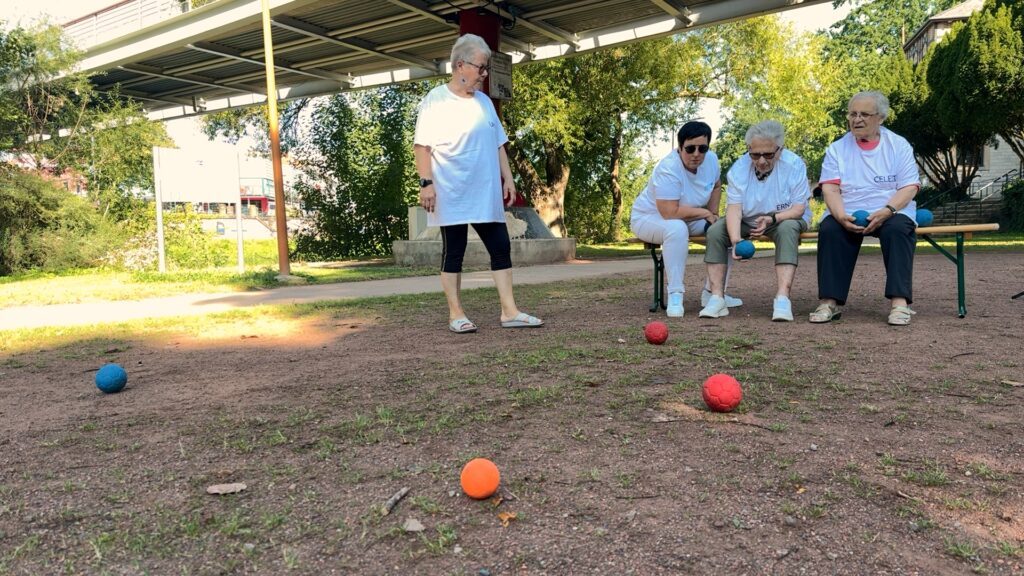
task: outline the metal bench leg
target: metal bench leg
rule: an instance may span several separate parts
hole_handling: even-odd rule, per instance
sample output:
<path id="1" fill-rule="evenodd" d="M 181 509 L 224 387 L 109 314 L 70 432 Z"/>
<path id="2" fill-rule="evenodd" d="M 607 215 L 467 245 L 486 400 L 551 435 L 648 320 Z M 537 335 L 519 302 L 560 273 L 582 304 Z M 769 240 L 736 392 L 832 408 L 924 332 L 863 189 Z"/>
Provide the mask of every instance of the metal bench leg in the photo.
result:
<path id="1" fill-rule="evenodd" d="M 660 309 L 666 308 L 664 293 L 664 264 L 663 259 L 656 246 L 650 247 L 654 267 L 653 282 L 653 303 L 649 310 L 652 314 Z"/>
<path id="2" fill-rule="evenodd" d="M 964 253 L 963 251 L 964 245 L 964 234 L 959 232 L 956 234 L 957 250 L 957 257 L 956 261 L 957 269 L 958 293 L 958 315 L 960 319 L 966 316 L 965 293 Z"/>
<path id="3" fill-rule="evenodd" d="M 959 319 L 966 317 L 965 293 L 964 254 L 963 248 L 964 244 L 964 232 L 957 232 L 956 235 L 957 248 L 955 257 L 933 240 L 930 235 L 924 234 L 922 237 L 957 266 L 958 314 Z"/>

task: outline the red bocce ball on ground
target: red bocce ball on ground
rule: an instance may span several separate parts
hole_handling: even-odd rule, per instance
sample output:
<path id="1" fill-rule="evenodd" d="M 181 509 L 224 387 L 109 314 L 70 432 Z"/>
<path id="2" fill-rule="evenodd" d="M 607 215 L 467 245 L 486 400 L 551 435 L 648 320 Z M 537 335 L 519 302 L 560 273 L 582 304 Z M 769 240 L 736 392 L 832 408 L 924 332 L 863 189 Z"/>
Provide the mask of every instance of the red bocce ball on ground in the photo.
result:
<path id="1" fill-rule="evenodd" d="M 738 406 L 742 399 L 742 388 L 736 379 L 726 374 L 715 374 L 708 378 L 703 385 L 702 396 L 709 409 L 718 412 L 730 412 Z"/>
<path id="2" fill-rule="evenodd" d="M 644 333 L 647 341 L 652 344 L 659 345 L 663 344 L 668 339 L 668 327 L 664 322 L 658 321 L 652 321 L 645 326 Z"/>

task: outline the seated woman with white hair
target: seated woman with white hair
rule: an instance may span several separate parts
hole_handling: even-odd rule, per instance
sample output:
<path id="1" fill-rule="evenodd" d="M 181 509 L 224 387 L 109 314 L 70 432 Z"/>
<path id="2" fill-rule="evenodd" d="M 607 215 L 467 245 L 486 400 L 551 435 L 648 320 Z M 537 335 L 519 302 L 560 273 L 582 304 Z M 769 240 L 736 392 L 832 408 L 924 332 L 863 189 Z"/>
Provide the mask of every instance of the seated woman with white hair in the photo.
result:
<path id="1" fill-rule="evenodd" d="M 750 126 L 745 137 L 748 152 L 737 160 L 727 173 L 727 206 L 725 218 L 713 224 L 707 231 L 705 261 L 713 295 L 698 316 L 715 319 L 729 314 L 724 295 L 724 287 L 728 261 L 742 259 L 735 253 L 736 245 L 744 238 L 757 239 L 768 236 L 775 245 L 775 267 L 777 289 L 773 304 L 773 321 L 793 321 L 790 293 L 797 266 L 800 233 L 808 229 L 811 215 L 809 204 L 810 190 L 808 185 L 806 164 L 799 156 L 785 148 L 784 129 L 779 122 L 769 120 Z"/>
<path id="2" fill-rule="evenodd" d="M 855 94 L 848 103 L 848 133 L 828 147 L 822 167 L 821 185 L 827 210 L 820 224 L 817 258 L 818 266 L 819 306 L 810 316 L 811 323 L 826 323 L 839 318 L 847 301 L 853 273 L 864 236 L 879 237 L 886 274 L 884 294 L 891 302 L 888 318 L 889 325 L 903 326 L 910 323 L 911 316 L 913 259 L 916 246 L 916 205 L 914 201 L 920 181 L 912 147 L 905 139 L 883 127 L 882 123 L 888 115 L 889 103 L 884 95 L 874 90 Z M 869 212 L 866 226 L 855 224 L 854 211 Z"/>

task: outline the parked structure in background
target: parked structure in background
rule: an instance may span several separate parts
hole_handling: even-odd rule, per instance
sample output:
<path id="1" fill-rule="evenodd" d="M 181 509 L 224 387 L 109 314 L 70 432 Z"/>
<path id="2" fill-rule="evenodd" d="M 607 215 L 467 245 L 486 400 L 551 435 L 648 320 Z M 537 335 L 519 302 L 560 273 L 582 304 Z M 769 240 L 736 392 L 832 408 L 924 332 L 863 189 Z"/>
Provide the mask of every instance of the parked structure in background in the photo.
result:
<path id="1" fill-rule="evenodd" d="M 980 155 L 981 161 L 976 177 L 971 185 L 970 192 L 971 196 L 996 196 L 1002 184 L 1014 174 L 1016 179 L 1021 177 L 1021 167 L 1019 159 L 1002 139 L 996 137 L 996 146 L 986 146 Z M 984 0 L 967 0 L 929 18 L 910 38 L 904 45 L 904 53 L 915 65 L 922 60 L 928 48 L 937 43 L 951 30 L 954 24 L 967 20 L 973 13 L 983 9 Z"/>

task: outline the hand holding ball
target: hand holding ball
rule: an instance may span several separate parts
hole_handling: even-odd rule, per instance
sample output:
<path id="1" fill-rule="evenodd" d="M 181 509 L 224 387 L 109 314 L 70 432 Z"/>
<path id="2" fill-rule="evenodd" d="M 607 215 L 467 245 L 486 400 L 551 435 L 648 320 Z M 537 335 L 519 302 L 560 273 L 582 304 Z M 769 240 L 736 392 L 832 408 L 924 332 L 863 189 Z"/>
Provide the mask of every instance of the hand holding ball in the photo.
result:
<path id="1" fill-rule="evenodd" d="M 652 321 L 647 324 L 644 329 L 644 334 L 647 340 L 650 344 L 659 345 L 663 344 L 668 339 L 668 327 L 664 322 L 658 321 Z"/>
<path id="2" fill-rule="evenodd" d="M 488 459 L 482 458 L 476 458 L 467 463 L 462 469 L 460 479 L 461 487 L 466 495 L 474 499 L 486 499 L 497 491 L 500 481 L 500 474 L 496 465 Z"/>
<path id="3" fill-rule="evenodd" d="M 730 375 L 724 374 L 716 374 L 711 376 L 704 382 L 702 392 L 703 399 L 710 410 L 717 412 L 729 412 L 736 408 L 742 400 L 742 389 L 738 381 Z"/>
<path id="4" fill-rule="evenodd" d="M 748 259 L 752 257 L 756 250 L 753 242 L 749 240 L 743 240 L 735 245 L 735 254 L 743 259 Z"/>
<path id="5" fill-rule="evenodd" d="M 854 220 L 854 224 L 861 227 L 865 227 L 868 226 L 868 218 L 870 214 L 864 210 L 858 210 L 852 213 Z"/>
<path id="6" fill-rule="evenodd" d="M 119 365 L 115 363 L 109 363 L 100 368 L 97 372 L 95 378 L 95 383 L 98 389 L 105 393 L 115 393 L 121 391 L 125 386 L 127 382 L 127 375 L 125 370 Z"/>

